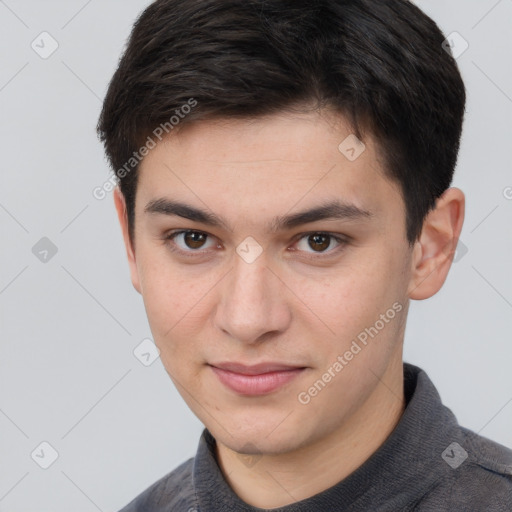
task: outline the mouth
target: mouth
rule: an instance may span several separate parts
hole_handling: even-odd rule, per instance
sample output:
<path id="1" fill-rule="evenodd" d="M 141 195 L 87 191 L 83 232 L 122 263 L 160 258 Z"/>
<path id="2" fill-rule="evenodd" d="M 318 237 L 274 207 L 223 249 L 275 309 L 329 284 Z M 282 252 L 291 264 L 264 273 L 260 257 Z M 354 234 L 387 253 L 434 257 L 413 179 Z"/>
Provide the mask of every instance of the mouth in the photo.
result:
<path id="1" fill-rule="evenodd" d="M 249 366 L 237 363 L 226 362 L 224 363 L 212 364 L 208 365 L 223 385 L 232 391 L 241 395 L 254 396 L 269 394 L 279 389 L 300 375 L 307 368 L 271 362 L 257 364 Z"/>

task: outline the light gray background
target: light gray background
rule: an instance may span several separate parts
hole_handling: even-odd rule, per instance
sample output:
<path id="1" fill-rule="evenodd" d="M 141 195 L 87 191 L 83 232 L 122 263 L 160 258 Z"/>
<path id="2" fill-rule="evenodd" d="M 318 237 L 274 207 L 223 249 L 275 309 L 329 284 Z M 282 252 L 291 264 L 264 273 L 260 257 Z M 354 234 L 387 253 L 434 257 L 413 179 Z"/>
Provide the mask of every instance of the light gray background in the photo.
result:
<path id="1" fill-rule="evenodd" d="M 109 171 L 94 130 L 105 91 L 136 16 L 150 2 L 141 0 L 70 1 L 0 0 L 0 94 L 1 180 L 0 194 L 1 250 L 0 301 L 1 320 L 0 369 L 0 512 L 74 512 L 115 511 L 164 474 L 195 453 L 202 426 L 187 409 L 158 360 L 146 367 L 133 355 L 134 347 L 151 335 L 140 296 L 132 288 L 111 195 L 102 201 L 93 198 L 92 189 L 109 177 Z M 468 250 L 453 267 L 443 290 L 430 300 L 412 303 L 406 336 L 405 359 L 424 368 L 462 424 L 507 446 L 512 446 L 512 270 L 512 199 L 512 177 L 510 157 L 512 125 L 511 23 L 512 0 L 424 0 L 417 3 L 436 20 L 446 34 L 457 30 L 470 46 L 458 59 L 468 90 L 467 116 L 455 185 L 466 191 L 467 211 L 461 239 Z M 60 46 L 48 59 L 42 59 L 30 46 L 42 31 L 48 31 Z M 36 258 L 31 249 L 44 236 L 54 243 L 59 251 L 45 263 Z M 50 455 L 36 450 L 44 440 L 58 451 L 58 459 L 45 471 L 30 456 L 35 449 L 40 461 Z"/>

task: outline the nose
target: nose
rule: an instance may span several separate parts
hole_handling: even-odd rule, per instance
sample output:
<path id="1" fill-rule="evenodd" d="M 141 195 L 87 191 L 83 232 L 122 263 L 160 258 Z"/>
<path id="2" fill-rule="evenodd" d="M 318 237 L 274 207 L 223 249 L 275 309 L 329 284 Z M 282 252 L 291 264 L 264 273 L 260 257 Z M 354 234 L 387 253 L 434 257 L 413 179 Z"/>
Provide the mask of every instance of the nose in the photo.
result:
<path id="1" fill-rule="evenodd" d="M 226 277 L 220 290 L 221 297 L 215 315 L 216 326 L 239 342 L 247 344 L 258 344 L 285 331 L 288 327 L 292 317 L 288 302 L 289 294 L 285 285 L 275 272 L 268 267 L 264 252 L 256 261 L 249 263 L 239 257 L 235 257 L 234 267 Z"/>

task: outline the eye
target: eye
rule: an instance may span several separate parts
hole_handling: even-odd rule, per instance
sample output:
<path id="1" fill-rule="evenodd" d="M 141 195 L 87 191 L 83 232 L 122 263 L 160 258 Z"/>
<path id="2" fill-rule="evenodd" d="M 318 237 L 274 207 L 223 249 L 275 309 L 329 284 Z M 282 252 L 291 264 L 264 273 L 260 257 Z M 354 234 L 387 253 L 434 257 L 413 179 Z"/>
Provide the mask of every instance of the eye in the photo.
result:
<path id="1" fill-rule="evenodd" d="M 312 254 L 314 259 L 316 256 L 321 257 L 325 254 L 329 255 L 339 252 L 348 242 L 343 238 L 330 233 L 320 232 L 313 232 L 311 233 L 307 233 L 302 235 L 297 244 L 299 250 L 308 254 Z M 334 248 L 332 248 L 332 242 L 335 241 Z M 331 250 L 327 250 L 330 246 Z M 307 249 L 313 249 L 310 251 Z"/>
<path id="2" fill-rule="evenodd" d="M 311 259 L 320 258 L 336 254 L 342 250 L 348 242 L 344 237 L 324 232 L 312 232 L 301 234 L 296 244 L 299 249 L 291 249 L 291 251 L 299 251 L 306 254 L 306 258 Z M 210 235 L 204 232 L 193 230 L 180 230 L 167 234 L 164 238 L 171 251 L 190 257 L 195 257 L 203 255 L 210 248 L 221 247 L 212 241 L 209 248 L 206 243 Z"/>
<path id="3" fill-rule="evenodd" d="M 205 242 L 209 236 L 208 234 L 200 231 L 190 230 L 181 230 L 169 234 L 165 236 L 165 240 L 170 241 L 169 246 L 171 250 L 182 254 L 193 256 L 197 253 L 202 252 L 199 250 L 204 249 Z"/>

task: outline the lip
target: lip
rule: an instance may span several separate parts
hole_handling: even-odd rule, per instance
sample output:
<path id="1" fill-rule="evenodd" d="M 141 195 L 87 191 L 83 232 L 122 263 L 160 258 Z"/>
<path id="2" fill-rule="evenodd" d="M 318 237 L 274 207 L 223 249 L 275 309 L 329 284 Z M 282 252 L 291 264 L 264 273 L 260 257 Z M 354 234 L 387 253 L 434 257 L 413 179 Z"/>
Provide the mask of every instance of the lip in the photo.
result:
<path id="1" fill-rule="evenodd" d="M 295 378 L 305 370 L 305 367 L 292 366 L 284 364 L 270 362 L 253 365 L 245 365 L 237 363 L 228 362 L 224 363 L 212 364 L 209 365 L 222 384 L 233 391 L 239 394 L 251 396 L 264 395 L 277 390 Z"/>

